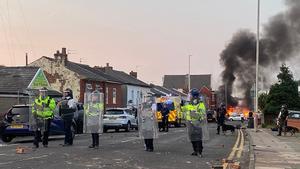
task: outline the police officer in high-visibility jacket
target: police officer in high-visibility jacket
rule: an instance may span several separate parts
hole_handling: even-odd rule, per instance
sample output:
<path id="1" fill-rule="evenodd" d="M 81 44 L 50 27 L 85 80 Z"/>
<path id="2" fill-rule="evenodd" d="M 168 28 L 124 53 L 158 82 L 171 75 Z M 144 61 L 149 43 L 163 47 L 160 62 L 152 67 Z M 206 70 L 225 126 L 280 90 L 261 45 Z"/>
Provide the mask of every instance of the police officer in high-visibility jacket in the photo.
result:
<path id="1" fill-rule="evenodd" d="M 98 91 L 94 91 L 94 92 L 86 94 L 84 109 L 85 114 L 84 117 L 84 132 L 87 133 L 91 133 L 92 137 L 92 144 L 88 147 L 90 148 L 94 148 L 98 149 L 99 147 L 99 133 L 102 133 L 103 131 L 103 114 L 104 110 L 103 93 L 101 93 Z"/>
<path id="2" fill-rule="evenodd" d="M 209 137 L 207 125 L 206 110 L 202 97 L 200 99 L 200 94 L 198 90 L 199 89 L 192 89 L 190 92 L 190 103 L 182 107 L 186 121 L 188 137 L 192 144 L 193 150 L 194 150 L 192 154 L 190 155 L 202 157 L 203 145 L 203 140 L 207 140 Z"/>
<path id="3" fill-rule="evenodd" d="M 52 120 L 54 116 L 54 112 L 56 105 L 56 103 L 54 99 L 47 96 L 47 88 L 44 87 L 39 90 L 39 94 L 38 98 L 35 99 L 33 104 L 32 105 L 32 112 L 36 125 L 34 136 L 34 141 L 33 143 L 35 148 L 39 148 L 39 142 L 41 139 L 41 135 L 43 132 L 43 145 L 44 147 L 48 147 L 48 139 L 51 121 Z"/>

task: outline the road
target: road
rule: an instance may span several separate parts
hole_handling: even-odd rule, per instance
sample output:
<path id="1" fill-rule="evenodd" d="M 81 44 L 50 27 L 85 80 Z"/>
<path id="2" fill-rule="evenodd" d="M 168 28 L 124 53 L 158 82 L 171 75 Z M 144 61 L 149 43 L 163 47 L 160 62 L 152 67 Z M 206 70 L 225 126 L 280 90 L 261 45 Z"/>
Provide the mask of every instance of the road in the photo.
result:
<path id="1" fill-rule="evenodd" d="M 99 150 L 87 148 L 91 141 L 91 136 L 87 134 L 78 135 L 74 141 L 74 145 L 70 147 L 63 147 L 59 145 L 63 143 L 62 136 L 57 137 L 49 142 L 49 148 L 42 147 L 36 150 L 31 150 L 32 142 L 30 137 L 19 138 L 8 144 L 0 143 L 0 168 L 32 168 L 55 169 L 68 168 L 72 169 L 91 168 L 102 168 L 115 169 L 119 168 L 154 169 L 178 169 L 187 168 L 191 169 L 198 168 L 205 169 L 211 168 L 211 164 L 218 162 L 232 154 L 232 150 L 236 150 L 235 144 L 239 135 L 237 130 L 234 134 L 229 132 L 225 135 L 216 135 L 216 124 L 209 124 L 210 136 L 210 140 L 204 143 L 203 158 L 191 156 L 192 150 L 191 144 L 187 141 L 186 128 L 171 128 L 168 133 L 159 133 L 159 138 L 154 142 L 155 152 L 144 152 L 143 141 L 138 138 L 138 132 L 134 131 L 128 132 L 121 132 L 117 133 L 113 132 L 105 133 L 100 136 L 100 146 Z M 27 149 L 25 154 L 16 154 L 16 149 L 19 145 Z"/>

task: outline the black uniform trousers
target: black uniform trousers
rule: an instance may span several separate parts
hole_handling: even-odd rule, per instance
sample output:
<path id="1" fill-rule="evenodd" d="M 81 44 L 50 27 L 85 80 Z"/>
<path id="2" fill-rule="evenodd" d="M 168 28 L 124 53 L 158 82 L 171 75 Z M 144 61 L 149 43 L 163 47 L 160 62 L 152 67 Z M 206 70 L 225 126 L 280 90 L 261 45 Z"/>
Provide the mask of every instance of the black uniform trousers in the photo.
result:
<path id="1" fill-rule="evenodd" d="M 146 147 L 146 150 L 149 151 L 149 150 L 152 151 L 154 150 L 153 141 L 153 139 L 144 139 Z"/>
<path id="2" fill-rule="evenodd" d="M 220 117 L 217 121 L 218 126 L 217 127 L 217 134 L 220 134 L 220 127 L 222 127 L 222 131 L 224 131 L 223 128 L 224 123 L 225 119 L 221 118 Z"/>
<path id="3" fill-rule="evenodd" d="M 71 128 L 72 126 L 72 119 L 66 119 L 68 120 L 64 120 L 64 129 L 65 135 L 64 144 L 73 145 L 73 140 Z"/>
<path id="4" fill-rule="evenodd" d="M 47 146 L 48 145 L 48 141 L 49 133 L 50 129 L 51 119 L 47 119 L 46 121 L 45 119 L 45 124 L 44 129 L 45 129 L 43 133 L 43 137 L 42 141 L 44 146 Z M 35 132 L 35 134 L 33 144 L 37 147 L 39 147 L 39 143 L 41 139 L 42 134 L 41 131 L 42 130 L 37 129 Z"/>
<path id="5" fill-rule="evenodd" d="M 168 116 L 163 116 L 162 119 L 162 127 L 163 131 L 168 131 L 169 127 L 169 125 Z"/>
<path id="6" fill-rule="evenodd" d="M 99 146 L 99 133 L 92 133 L 92 146 Z"/>
<path id="7" fill-rule="evenodd" d="M 198 141 L 191 141 L 192 143 L 193 149 L 195 153 L 197 153 L 202 154 L 203 148 L 202 140 Z"/>

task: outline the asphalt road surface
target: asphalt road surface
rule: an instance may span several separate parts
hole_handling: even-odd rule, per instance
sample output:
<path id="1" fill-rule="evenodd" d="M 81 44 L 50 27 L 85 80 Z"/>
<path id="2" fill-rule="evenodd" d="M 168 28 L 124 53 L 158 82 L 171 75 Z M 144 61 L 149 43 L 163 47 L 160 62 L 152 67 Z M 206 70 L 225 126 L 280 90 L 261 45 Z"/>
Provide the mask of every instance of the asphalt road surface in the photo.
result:
<path id="1" fill-rule="evenodd" d="M 0 143 L 0 168 L 24 168 L 28 169 L 32 168 L 37 169 L 65 169 L 97 168 L 118 169 L 122 168 L 139 169 L 181 169 L 185 168 L 192 169 L 196 168 L 207 169 L 211 168 L 211 164 L 219 163 L 230 155 L 237 141 L 238 131 L 233 134 L 229 132 L 225 134 L 216 135 L 216 124 L 209 124 L 210 136 L 210 140 L 204 143 L 203 158 L 191 156 L 192 150 L 191 144 L 187 139 L 186 128 L 171 128 L 168 133 L 162 132 L 159 133 L 159 138 L 154 141 L 154 152 L 148 152 L 144 151 L 143 140 L 139 139 L 137 131 L 125 132 L 113 132 L 105 133 L 100 136 L 100 149 L 88 149 L 91 142 L 91 136 L 88 134 L 77 135 L 74 141 L 74 145 L 69 147 L 63 147 L 59 145 L 63 143 L 63 136 L 57 136 L 49 142 L 49 147 L 44 149 L 41 145 L 36 151 L 32 149 L 32 137 L 17 138 L 8 144 Z M 21 146 L 25 148 L 25 154 L 16 154 L 16 148 Z"/>

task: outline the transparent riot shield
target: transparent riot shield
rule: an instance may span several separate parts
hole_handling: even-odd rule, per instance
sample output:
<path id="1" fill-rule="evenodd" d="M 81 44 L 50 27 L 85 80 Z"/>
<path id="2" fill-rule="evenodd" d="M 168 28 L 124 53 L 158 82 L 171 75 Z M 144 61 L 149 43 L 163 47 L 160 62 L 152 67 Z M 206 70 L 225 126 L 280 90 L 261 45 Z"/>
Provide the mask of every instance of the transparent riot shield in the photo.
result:
<path id="1" fill-rule="evenodd" d="M 155 114 L 156 112 L 156 105 L 155 98 L 150 97 L 145 99 L 147 100 L 141 104 L 140 110 L 138 114 L 139 133 L 141 139 L 150 139 L 157 138 L 158 136 L 158 125 Z"/>
<path id="2" fill-rule="evenodd" d="M 100 93 L 99 91 L 95 91 L 91 93 L 85 93 L 84 108 L 84 124 L 83 129 L 84 133 L 102 133 L 103 131 L 103 124 L 104 104 L 104 98 L 103 93 Z"/>
<path id="3" fill-rule="evenodd" d="M 196 120 L 194 121 L 187 121 L 186 124 L 187 128 L 188 140 L 191 141 L 209 140 L 209 134 L 207 125 L 207 121 L 205 120 Z"/>
<path id="4" fill-rule="evenodd" d="M 46 122 L 43 118 L 37 116 L 37 112 L 39 111 L 43 111 L 44 105 L 40 105 L 36 104 L 35 100 L 39 98 L 38 92 L 34 90 L 30 90 L 29 93 L 29 129 L 32 131 L 40 130 L 42 132 L 46 130 L 47 130 L 48 125 L 47 127 Z"/>

